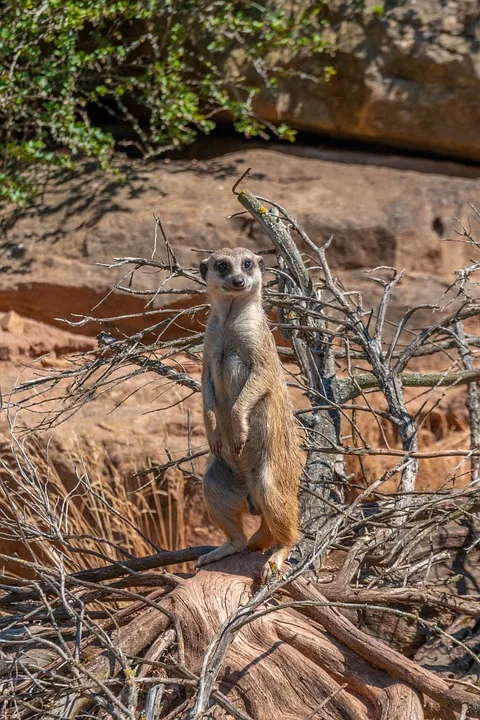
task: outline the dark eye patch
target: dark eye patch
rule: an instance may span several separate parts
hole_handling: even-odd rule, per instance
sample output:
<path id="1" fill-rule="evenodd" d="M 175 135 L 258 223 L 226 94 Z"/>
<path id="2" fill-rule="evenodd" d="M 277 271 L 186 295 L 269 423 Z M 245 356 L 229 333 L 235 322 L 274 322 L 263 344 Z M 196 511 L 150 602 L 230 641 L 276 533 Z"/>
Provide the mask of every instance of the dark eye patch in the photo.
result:
<path id="1" fill-rule="evenodd" d="M 251 269 L 253 266 L 253 261 L 250 259 L 246 259 L 243 264 L 244 269 L 247 270 Z"/>
<path id="2" fill-rule="evenodd" d="M 229 269 L 229 265 L 227 262 L 222 261 L 218 262 L 217 262 L 215 266 L 218 271 L 222 274 L 226 273 Z"/>

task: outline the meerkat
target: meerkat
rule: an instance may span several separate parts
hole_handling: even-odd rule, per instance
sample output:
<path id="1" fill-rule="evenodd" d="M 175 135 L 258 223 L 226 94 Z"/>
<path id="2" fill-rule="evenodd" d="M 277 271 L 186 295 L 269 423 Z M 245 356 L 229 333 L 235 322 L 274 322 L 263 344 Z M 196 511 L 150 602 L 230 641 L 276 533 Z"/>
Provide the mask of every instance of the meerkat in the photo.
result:
<path id="1" fill-rule="evenodd" d="M 262 258 L 246 248 L 218 250 L 200 264 L 200 272 L 206 282 L 211 308 L 205 333 L 202 380 L 204 423 L 211 453 L 203 482 L 203 495 L 210 518 L 227 535 L 228 541 L 218 548 L 199 558 L 198 567 L 244 549 L 264 551 L 275 545 L 275 552 L 265 564 L 262 573 L 262 582 L 267 583 L 275 569 L 279 572 L 298 536 L 298 489 L 301 470 L 301 458 L 294 416 L 282 368 L 262 304 L 261 290 L 264 265 Z M 261 525 L 247 542 L 242 520 L 247 512 L 261 515 Z"/>

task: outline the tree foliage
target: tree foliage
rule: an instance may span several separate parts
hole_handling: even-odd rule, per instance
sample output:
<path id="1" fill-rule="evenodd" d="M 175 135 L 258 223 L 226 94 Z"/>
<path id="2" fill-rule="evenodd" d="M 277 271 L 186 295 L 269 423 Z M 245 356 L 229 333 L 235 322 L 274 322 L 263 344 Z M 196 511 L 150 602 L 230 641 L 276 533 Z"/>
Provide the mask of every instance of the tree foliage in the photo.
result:
<path id="1" fill-rule="evenodd" d="M 87 157 L 107 167 L 116 143 L 105 122 L 97 123 L 99 107 L 110 124 L 123 124 L 125 142 L 133 143 L 144 158 L 192 142 L 199 131 L 207 134 L 214 128 L 218 112 L 228 113 L 236 129 L 248 136 L 260 135 L 273 131 L 282 138 L 293 140 L 294 132 L 283 123 L 275 127 L 255 115 L 254 98 L 262 86 L 274 91 L 281 81 L 297 70 L 306 59 L 331 48 L 323 33 L 326 4 L 294 1 L 287 6 L 271 0 L 249 3 L 224 0 L 40 0 L 12 0 L 0 9 L 0 122 L 4 139 L 0 153 L 0 199 L 22 203 L 31 191 L 35 181 L 31 172 L 43 165 L 73 167 L 76 158 Z M 326 65 L 326 79 L 334 70 Z"/>

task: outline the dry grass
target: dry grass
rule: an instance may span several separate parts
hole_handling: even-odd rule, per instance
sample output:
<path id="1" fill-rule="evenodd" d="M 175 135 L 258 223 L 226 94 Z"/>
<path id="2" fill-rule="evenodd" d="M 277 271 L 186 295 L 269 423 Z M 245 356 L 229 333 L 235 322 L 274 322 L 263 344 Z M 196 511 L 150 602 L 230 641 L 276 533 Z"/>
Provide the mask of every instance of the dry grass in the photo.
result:
<path id="1" fill-rule="evenodd" d="M 149 478 L 134 476 L 135 462 L 124 458 L 123 470 L 109 457 L 104 445 L 81 441 L 70 451 L 53 445 L 47 449 L 31 441 L 25 449 L 17 445 L 3 447 L 0 469 L 0 570 L 19 577 L 33 577 L 35 563 L 52 568 L 62 562 L 67 573 L 134 556 L 148 555 L 160 548 L 174 549 L 193 544 L 213 544 L 221 540 L 222 534 L 213 529 L 207 519 L 198 488 L 193 488 L 180 471 L 173 468 L 165 472 L 161 479 L 148 482 Z M 436 396 L 421 410 L 425 396 L 411 389 L 405 390 L 410 412 L 420 411 L 419 450 L 445 453 L 452 449 L 469 447 L 470 440 L 465 388 L 453 388 L 436 404 Z M 434 490 L 445 486 L 464 487 L 470 480 L 470 462 L 456 456 L 421 460 L 416 490 Z M 354 418 L 359 432 L 352 436 L 352 426 L 344 419 L 343 430 L 346 445 L 366 445 L 373 448 L 401 449 L 396 427 L 386 419 L 359 411 Z M 361 458 L 346 456 L 347 472 L 353 475 L 349 500 L 395 465 L 399 457 L 374 455 Z M 398 474 L 383 484 L 378 490 L 388 493 L 395 492 L 398 484 Z M 378 392 L 367 396 L 373 406 L 385 409 Z M 30 529 L 28 537 L 23 537 L 15 518 L 20 518 Z M 304 407 L 305 399 L 300 395 L 296 404 Z M 203 459 L 196 468 L 202 475 Z M 202 443 L 202 436 L 197 432 L 196 443 Z M 152 463 L 145 457 L 144 468 Z"/>
<path id="2" fill-rule="evenodd" d="M 48 453 L 38 444 L 31 443 L 26 447 L 15 445 L 3 448 L 0 470 L 0 536 L 3 571 L 16 576 L 32 577 L 36 565 L 52 568 L 62 564 L 67 573 L 131 557 L 151 554 L 158 550 L 186 547 L 185 511 L 185 481 L 181 472 L 174 470 L 167 471 L 159 482 L 145 484 L 144 479 L 131 477 L 126 481 L 101 451 L 83 460 L 72 456 L 57 463 L 54 453 Z"/>

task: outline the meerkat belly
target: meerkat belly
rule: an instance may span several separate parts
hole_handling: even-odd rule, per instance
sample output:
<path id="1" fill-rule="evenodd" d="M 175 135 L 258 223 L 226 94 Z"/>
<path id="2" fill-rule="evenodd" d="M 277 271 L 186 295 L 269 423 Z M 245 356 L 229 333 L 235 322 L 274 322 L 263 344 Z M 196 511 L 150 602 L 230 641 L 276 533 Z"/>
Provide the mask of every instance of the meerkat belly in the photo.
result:
<path id="1" fill-rule="evenodd" d="M 249 438 L 241 457 L 242 471 L 248 471 L 255 475 L 261 472 L 264 465 L 277 465 L 283 470 L 283 466 L 292 452 L 294 440 L 294 435 L 291 431 L 293 420 L 290 407 L 283 406 L 282 401 L 273 390 L 260 399 L 252 410 L 249 419 Z"/>
<path id="2" fill-rule="evenodd" d="M 219 407 L 224 411 L 231 412 L 231 409 L 248 379 L 249 369 L 247 365 L 237 352 L 232 349 L 226 349 L 217 363 L 216 371 L 214 374 L 214 381 L 216 400 Z"/>

